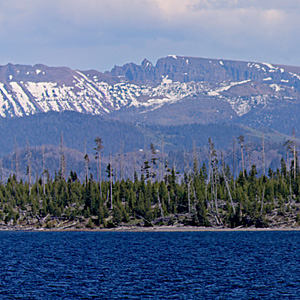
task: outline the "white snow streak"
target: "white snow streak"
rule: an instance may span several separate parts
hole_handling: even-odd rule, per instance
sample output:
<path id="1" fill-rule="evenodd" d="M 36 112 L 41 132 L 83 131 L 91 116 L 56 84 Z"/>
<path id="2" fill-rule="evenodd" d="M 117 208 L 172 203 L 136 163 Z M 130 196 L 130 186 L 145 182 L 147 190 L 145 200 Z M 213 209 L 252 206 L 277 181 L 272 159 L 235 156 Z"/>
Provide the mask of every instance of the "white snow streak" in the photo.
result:
<path id="1" fill-rule="evenodd" d="M 4 99 L 4 104 L 8 109 L 10 116 L 11 116 L 15 115 L 19 117 L 23 116 L 23 114 L 20 108 L 21 107 L 18 107 L 11 94 L 5 89 L 4 84 L 0 83 L 0 92 L 4 93 L 2 94 L 7 98 L 6 102 Z M 2 106 L 3 108 L 3 105 Z"/>
<path id="2" fill-rule="evenodd" d="M 29 115 L 30 113 L 34 113 L 36 110 L 34 106 L 31 102 L 29 98 L 24 91 L 20 85 L 16 82 L 11 82 L 10 84 L 12 87 L 13 91 L 15 94 L 20 104 L 26 115 Z"/>
<path id="3" fill-rule="evenodd" d="M 272 64 L 268 63 L 261 63 L 266 66 L 270 69 L 271 69 L 275 70 L 279 68 L 273 66 Z"/>

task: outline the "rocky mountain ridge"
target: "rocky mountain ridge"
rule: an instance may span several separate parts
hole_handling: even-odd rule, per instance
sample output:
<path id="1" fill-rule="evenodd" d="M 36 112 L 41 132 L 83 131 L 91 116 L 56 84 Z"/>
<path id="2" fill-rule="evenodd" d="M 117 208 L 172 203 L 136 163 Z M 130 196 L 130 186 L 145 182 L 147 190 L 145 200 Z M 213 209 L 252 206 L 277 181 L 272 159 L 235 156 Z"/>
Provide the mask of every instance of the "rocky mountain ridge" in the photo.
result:
<path id="1" fill-rule="evenodd" d="M 57 111 L 73 111 L 95 115 L 105 115 L 132 121 L 156 122 L 163 124 L 176 124 L 176 115 L 182 124 L 187 123 L 208 123 L 222 121 L 239 120 L 251 113 L 254 117 L 250 120 L 257 122 L 256 115 L 259 111 L 261 122 L 268 122 L 273 118 L 272 111 L 274 107 L 281 107 L 298 106 L 300 95 L 300 67 L 284 66 L 265 63 L 244 62 L 225 60 L 185 57 L 180 56 L 168 56 L 157 61 L 156 65 L 145 59 L 141 65 L 127 64 L 121 67 L 114 67 L 111 72 L 102 73 L 94 70 L 84 71 L 77 71 L 64 67 L 49 67 L 42 65 L 29 66 L 8 64 L 0 67 L 0 117 L 20 117 L 42 112 Z M 266 115 L 261 113 L 266 110 Z"/>

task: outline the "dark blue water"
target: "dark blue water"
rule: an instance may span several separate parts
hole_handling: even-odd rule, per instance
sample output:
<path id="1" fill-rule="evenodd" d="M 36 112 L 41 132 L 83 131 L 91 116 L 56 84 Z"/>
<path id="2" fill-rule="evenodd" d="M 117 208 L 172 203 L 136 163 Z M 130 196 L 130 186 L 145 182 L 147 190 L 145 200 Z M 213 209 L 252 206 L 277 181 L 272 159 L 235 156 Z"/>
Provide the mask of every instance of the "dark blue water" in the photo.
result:
<path id="1" fill-rule="evenodd" d="M 128 233 L 106 232 L 101 233 L 71 232 L 58 233 L 52 232 L 0 232 L 0 299 L 300 299 L 300 232 L 204 232 L 174 233 Z"/>

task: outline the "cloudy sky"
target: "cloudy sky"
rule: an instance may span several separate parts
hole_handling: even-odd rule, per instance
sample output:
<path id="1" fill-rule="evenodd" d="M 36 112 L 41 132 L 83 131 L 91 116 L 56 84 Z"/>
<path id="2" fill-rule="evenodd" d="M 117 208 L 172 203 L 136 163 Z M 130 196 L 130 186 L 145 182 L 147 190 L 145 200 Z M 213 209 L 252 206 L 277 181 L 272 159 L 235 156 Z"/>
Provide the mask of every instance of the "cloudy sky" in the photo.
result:
<path id="1" fill-rule="evenodd" d="M 109 70 L 115 65 L 121 65 L 128 62 L 140 63 L 146 57 L 155 64 L 158 58 L 173 54 L 200 57 L 229 59 L 276 63 L 300 66 L 300 0 L 295 0 L 1 0 L 0 5 L 0 65 L 8 63 L 31 64 L 41 63 L 51 66 L 67 66 L 79 70 L 95 69 L 101 71 Z"/>

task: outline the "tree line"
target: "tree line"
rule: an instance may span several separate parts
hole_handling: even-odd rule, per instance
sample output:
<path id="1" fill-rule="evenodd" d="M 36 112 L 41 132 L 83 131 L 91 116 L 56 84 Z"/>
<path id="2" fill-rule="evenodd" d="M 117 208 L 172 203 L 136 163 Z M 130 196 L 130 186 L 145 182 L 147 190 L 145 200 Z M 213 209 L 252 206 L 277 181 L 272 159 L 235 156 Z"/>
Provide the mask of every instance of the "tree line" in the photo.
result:
<path id="1" fill-rule="evenodd" d="M 300 196 L 300 174 L 295 141 L 288 141 L 286 145 L 288 150 L 286 159 L 282 158 L 280 167 L 275 170 L 270 169 L 259 174 L 256 165 L 252 164 L 249 170 L 244 166 L 244 136 L 239 136 L 238 140 L 242 158 L 242 169 L 235 175 L 235 168 L 226 164 L 223 155 L 216 150 L 212 139 L 208 140 L 209 154 L 208 161 L 200 164 L 195 154 L 192 168 L 186 168 L 184 172 L 180 174 L 176 169 L 176 165 L 170 165 L 162 154 L 162 169 L 158 164 L 158 152 L 154 145 L 150 143 L 150 150 L 141 165 L 134 168 L 134 179 L 116 178 L 116 171 L 110 157 L 104 173 L 102 170 L 102 162 L 103 142 L 100 137 L 96 137 L 94 152 L 98 170 L 96 179 L 89 171 L 90 157 L 86 153 L 84 157 L 86 174 L 85 180 L 79 180 L 77 173 L 73 171 L 67 176 L 61 137 L 61 149 L 60 166 L 53 179 L 45 168 L 42 175 L 37 177 L 35 181 L 31 179 L 31 154 L 28 146 L 27 167 L 27 180 L 19 179 L 16 173 L 10 175 L 7 181 L 0 184 L 0 220 L 6 224 L 30 224 L 31 220 L 36 219 L 45 221 L 43 226 L 50 228 L 55 220 L 73 221 L 77 224 L 81 223 L 88 227 L 113 227 L 122 225 L 143 226 L 164 225 L 221 226 L 233 228 L 243 226 L 268 227 L 275 216 L 280 216 L 293 219 L 293 224 L 297 224 L 300 220 L 299 210 Z"/>

